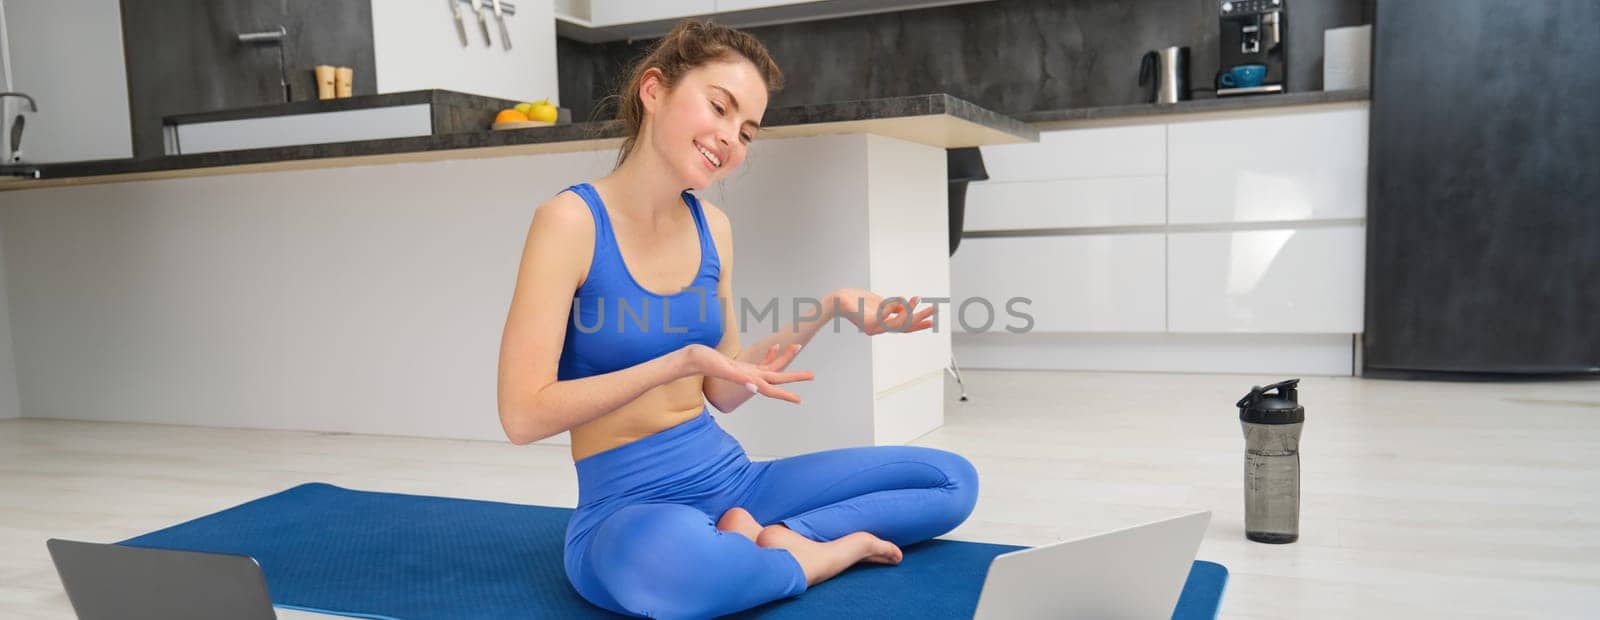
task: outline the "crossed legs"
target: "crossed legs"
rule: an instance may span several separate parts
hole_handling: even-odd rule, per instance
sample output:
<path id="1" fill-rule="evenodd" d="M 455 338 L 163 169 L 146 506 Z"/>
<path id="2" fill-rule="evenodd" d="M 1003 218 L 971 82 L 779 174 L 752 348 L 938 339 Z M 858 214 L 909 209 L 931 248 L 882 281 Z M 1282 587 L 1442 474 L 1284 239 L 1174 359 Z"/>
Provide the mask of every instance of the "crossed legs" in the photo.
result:
<path id="1" fill-rule="evenodd" d="M 716 524 L 719 531 L 739 533 L 764 548 L 783 548 L 795 556 L 810 586 L 830 578 L 858 562 L 898 564 L 903 556 L 898 544 L 910 544 L 947 532 L 966 518 L 976 501 L 977 474 L 969 462 L 954 453 L 918 447 L 869 447 L 841 449 L 792 457 L 761 464 L 766 468 L 743 506 L 736 506 L 723 513 Z M 764 525 L 755 514 L 763 514 L 774 522 Z"/>
<path id="2" fill-rule="evenodd" d="M 834 576 L 860 561 L 895 564 L 902 559 L 901 547 L 951 531 L 969 515 L 977 498 L 977 473 L 966 460 L 950 452 L 914 447 L 878 447 L 836 450 L 753 464 L 749 484 L 712 511 L 675 503 L 638 503 L 616 510 L 598 524 L 569 569 L 569 576 L 584 598 L 613 611 L 657 618 L 706 617 L 730 613 L 795 594 Z M 711 521 L 715 510 L 723 511 L 716 522 Z"/>

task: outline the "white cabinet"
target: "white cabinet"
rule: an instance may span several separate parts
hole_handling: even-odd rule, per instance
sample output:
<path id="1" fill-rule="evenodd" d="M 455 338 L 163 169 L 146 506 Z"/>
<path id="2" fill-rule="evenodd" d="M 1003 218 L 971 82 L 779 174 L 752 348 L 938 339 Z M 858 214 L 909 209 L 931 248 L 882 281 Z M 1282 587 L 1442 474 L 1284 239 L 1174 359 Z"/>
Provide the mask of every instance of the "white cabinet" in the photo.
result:
<path id="1" fill-rule="evenodd" d="M 982 181 L 969 184 L 963 226 L 965 231 L 1017 230 L 1142 225 L 1162 225 L 1165 221 L 1165 178 L 1157 176 L 1144 176 L 1005 182 Z"/>
<path id="2" fill-rule="evenodd" d="M 1168 214 L 1170 223 L 1179 224 L 1344 219 L 1365 217 L 1368 111 L 1360 108 L 1179 123 L 1168 125 Z"/>
<path id="3" fill-rule="evenodd" d="M 1172 332 L 1325 333 L 1355 334 L 1363 332 L 1365 229 L 1364 225 L 1221 232 L 1174 233 L 1167 235 L 1167 282 L 1168 326 Z"/>
<path id="4" fill-rule="evenodd" d="M 1003 182 L 1126 176 L 1161 176 L 1166 172 L 1166 128 L 1162 125 L 1154 125 L 1041 132 L 1038 143 L 981 147 L 990 182 Z"/>
<path id="5" fill-rule="evenodd" d="M 1042 132 L 1038 143 L 981 147 L 990 179 L 969 184 L 964 229 L 970 231 L 1017 230 L 1164 224 L 1166 218 L 1165 127 L 1157 125 Z"/>
<path id="6" fill-rule="evenodd" d="M 995 326 L 987 334 L 955 333 L 955 355 L 972 368 L 1112 369 L 1149 371 L 1344 374 L 1354 363 L 1351 335 L 1364 332 L 1367 106 L 1360 104 L 1158 119 L 1161 124 L 1042 131 L 1040 143 L 982 147 L 989 180 L 968 184 L 964 229 L 971 233 L 951 258 L 951 290 L 957 304 L 970 297 L 986 298 L 998 309 L 1012 297 L 1031 297 L 1032 335 L 1012 335 Z"/>
<path id="7" fill-rule="evenodd" d="M 758 11 L 744 16 L 752 19 L 734 19 L 728 24 L 738 27 L 831 18 L 924 8 L 953 4 L 989 1 L 985 0 L 716 0 L 718 14 L 742 11 Z"/>
<path id="8" fill-rule="evenodd" d="M 1018 294 L 1034 298 L 1038 332 L 1131 332 L 1352 334 L 1363 332 L 1367 108 L 1362 106 L 1146 125 L 1073 129 L 1041 133 L 1040 143 L 983 147 L 989 180 L 969 184 L 964 229 L 969 232 L 1004 232 L 1004 236 L 968 237 L 952 260 L 952 289 L 957 297 L 975 295 L 1004 299 Z M 1266 230 L 1258 222 L 1278 223 Z"/>
<path id="9" fill-rule="evenodd" d="M 635 0 L 589 0 L 589 21 L 594 27 L 598 27 L 663 20 L 671 20 L 694 16 L 707 15 L 717 12 L 716 0 L 653 0 L 645 3 Z"/>
<path id="10" fill-rule="evenodd" d="M 994 322 L 987 331 L 1002 332 L 1006 327 L 1023 328 L 1026 322 L 1013 317 L 1007 309 L 1032 316 L 1034 332 L 1162 332 L 1165 328 L 1165 279 L 1164 234 L 1128 234 L 965 239 L 950 260 L 952 308 L 942 329 L 964 308 L 962 324 L 975 331 L 985 323 L 984 303 L 993 308 Z M 1030 303 L 1011 306 L 1007 303 L 1017 297 L 1029 298 Z"/>
<path id="11" fill-rule="evenodd" d="M 990 0 L 651 0 L 588 0 L 588 2 L 556 2 L 557 26 L 562 35 L 590 43 L 627 39 L 652 38 L 668 33 L 682 18 L 716 16 L 719 23 L 738 28 L 843 17 Z"/>
<path id="12" fill-rule="evenodd" d="M 813 4 L 817 0 L 716 0 L 717 10 L 721 12 L 737 11 L 793 5 Z"/>
<path id="13" fill-rule="evenodd" d="M 168 155 L 201 153 L 245 149 L 422 136 L 430 136 L 433 132 L 434 104 L 424 103 L 295 114 L 172 125 L 165 126 L 164 131 L 169 138 L 166 145 Z"/>

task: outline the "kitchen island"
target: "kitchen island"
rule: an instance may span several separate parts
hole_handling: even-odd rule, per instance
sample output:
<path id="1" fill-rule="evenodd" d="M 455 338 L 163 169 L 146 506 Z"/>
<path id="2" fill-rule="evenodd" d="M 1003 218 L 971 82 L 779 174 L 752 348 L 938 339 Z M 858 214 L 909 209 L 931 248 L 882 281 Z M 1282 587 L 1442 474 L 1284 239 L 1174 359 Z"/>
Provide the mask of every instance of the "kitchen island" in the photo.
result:
<path id="1" fill-rule="evenodd" d="M 529 219 L 536 206 L 569 185 L 608 173 L 621 138 L 615 124 L 599 123 L 494 132 L 477 132 L 37 166 L 40 178 L 5 181 L 0 196 L 0 228 L 21 410 L 35 417 L 503 440 L 495 405 L 498 346 Z M 738 249 L 735 289 L 746 343 L 817 309 L 813 301 L 840 287 L 863 287 L 888 295 L 949 296 L 945 148 L 1035 141 L 1032 127 L 952 97 L 932 95 L 771 109 L 743 168 L 701 195 L 730 213 Z M 753 454 L 779 456 L 836 447 L 904 443 L 943 424 L 942 371 L 950 358 L 950 327 L 908 335 L 860 336 L 843 320 L 838 334 L 825 327 L 793 367 L 817 371 L 816 381 L 794 387 L 804 405 L 757 399 L 721 421 Z"/>
<path id="2" fill-rule="evenodd" d="M 500 440 L 494 400 L 499 338 L 531 209 L 566 186 L 606 174 L 615 160 L 620 129 L 608 122 L 497 132 L 482 131 L 163 157 L 0 167 L 0 173 L 38 172 L 42 178 L 0 177 L 0 238 L 21 409 L 28 416 Z M 842 286 L 861 286 L 889 295 L 952 296 L 946 233 L 945 148 L 976 146 L 1030 150 L 1043 131 L 1156 123 L 1231 119 L 1278 110 L 1340 110 L 1366 101 L 1366 90 L 1029 112 L 1013 119 L 943 94 L 770 109 L 745 167 L 703 194 L 732 216 L 738 253 L 735 294 L 750 304 L 742 331 L 748 342 L 816 307 L 806 302 Z M 941 424 L 940 374 L 950 356 L 953 306 L 945 303 L 940 332 L 867 338 L 823 330 L 794 367 L 817 371 L 817 381 L 797 386 L 803 406 L 756 399 L 721 421 L 755 453 L 774 456 L 834 447 L 904 442 Z M 1011 272 L 1047 259 L 1030 255 L 998 272 L 983 268 L 982 285 L 953 292 L 962 297 L 1035 297 L 1036 332 L 1047 332 L 1059 313 L 1036 285 L 1064 286 L 1072 270 L 1034 276 Z M 1022 165 L 1002 157 L 988 163 L 994 180 L 973 186 L 961 262 L 981 261 L 999 218 L 1027 205 L 989 205 Z M 1079 290 L 1069 298 L 1114 307 L 1119 322 L 1145 315 L 1145 306 Z M 1004 338 L 1008 317 L 999 316 L 988 334 L 962 334 L 965 339 Z M 995 365 L 982 348 L 962 357 L 976 366 Z M 1031 166 L 1078 165 L 1049 156 Z M 1123 217 L 1141 213 L 1131 201 L 1117 210 Z M 1034 363 L 1007 357 L 1007 367 Z M 1069 159 L 1095 161 L 1086 151 Z"/>

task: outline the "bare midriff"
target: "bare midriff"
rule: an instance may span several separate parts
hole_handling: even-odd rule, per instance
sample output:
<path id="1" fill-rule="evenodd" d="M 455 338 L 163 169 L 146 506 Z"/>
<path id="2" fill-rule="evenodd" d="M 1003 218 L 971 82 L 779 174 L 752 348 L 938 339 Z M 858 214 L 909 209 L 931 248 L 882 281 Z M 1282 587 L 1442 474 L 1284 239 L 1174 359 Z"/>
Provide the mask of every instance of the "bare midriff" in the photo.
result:
<path id="1" fill-rule="evenodd" d="M 702 390 L 704 376 L 694 375 L 655 387 L 620 408 L 570 430 L 572 457 L 574 461 L 627 444 L 696 418 L 706 406 Z"/>

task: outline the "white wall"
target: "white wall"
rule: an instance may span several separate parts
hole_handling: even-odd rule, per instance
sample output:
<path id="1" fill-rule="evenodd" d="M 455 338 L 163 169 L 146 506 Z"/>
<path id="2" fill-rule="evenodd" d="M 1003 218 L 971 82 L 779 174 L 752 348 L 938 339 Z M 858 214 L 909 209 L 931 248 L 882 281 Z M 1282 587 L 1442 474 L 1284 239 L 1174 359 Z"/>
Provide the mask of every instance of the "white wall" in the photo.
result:
<path id="1" fill-rule="evenodd" d="M 372 11 L 377 88 L 382 93 L 438 88 L 524 101 L 546 98 L 559 104 L 553 0 L 521 0 L 516 3 L 517 15 L 506 18 L 513 45 L 511 50 L 502 49 L 498 25 L 490 14 L 489 28 L 494 45 L 486 48 L 475 16 L 464 11 L 469 45 L 461 46 L 447 2 L 433 0 L 373 0 Z"/>
<path id="2" fill-rule="evenodd" d="M 5 44 L 9 52 L 12 89 L 30 94 L 38 103 L 39 113 L 23 112 L 27 116 L 21 150 L 26 162 L 50 162 L 130 157 L 132 153 L 128 96 L 124 58 L 120 6 L 119 0 L 0 0 L 5 20 Z M 12 116 L 24 107 L 20 99 L 7 104 L 3 122 L 4 149 L 9 151 L 9 134 Z"/>

